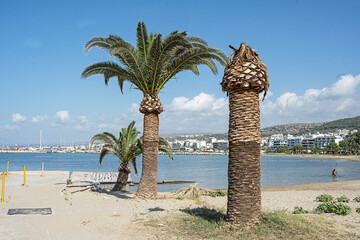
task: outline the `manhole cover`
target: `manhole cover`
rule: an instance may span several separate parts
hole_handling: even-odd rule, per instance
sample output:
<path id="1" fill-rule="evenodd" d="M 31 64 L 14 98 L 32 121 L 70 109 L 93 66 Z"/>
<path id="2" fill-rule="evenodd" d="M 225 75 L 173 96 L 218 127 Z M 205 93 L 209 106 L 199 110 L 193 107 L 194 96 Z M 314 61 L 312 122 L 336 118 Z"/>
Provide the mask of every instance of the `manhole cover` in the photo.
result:
<path id="1" fill-rule="evenodd" d="M 19 208 L 15 209 L 9 209 L 8 211 L 8 215 L 24 215 L 35 214 L 48 215 L 52 214 L 52 212 L 51 208 Z"/>

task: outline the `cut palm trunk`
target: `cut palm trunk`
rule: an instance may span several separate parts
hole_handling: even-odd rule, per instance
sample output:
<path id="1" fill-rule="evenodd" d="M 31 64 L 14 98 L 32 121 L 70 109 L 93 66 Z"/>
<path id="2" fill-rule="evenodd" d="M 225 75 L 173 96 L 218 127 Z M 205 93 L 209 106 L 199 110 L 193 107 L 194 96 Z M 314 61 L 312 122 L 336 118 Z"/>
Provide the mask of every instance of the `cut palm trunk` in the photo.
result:
<path id="1" fill-rule="evenodd" d="M 235 50 L 229 57 L 223 80 L 221 84 L 223 90 L 228 92 L 229 96 L 229 130 L 228 134 L 229 142 L 228 188 L 227 221 L 233 224 L 240 224 L 246 226 L 250 226 L 259 221 L 261 214 L 261 195 L 260 182 L 261 178 L 260 155 L 261 138 L 260 129 L 259 93 L 265 91 L 264 98 L 269 86 L 267 71 L 266 67 L 262 62 L 258 54 L 250 47 L 242 43 L 238 49 L 231 47 Z M 231 59 L 232 54 L 235 54 L 232 60 Z"/>

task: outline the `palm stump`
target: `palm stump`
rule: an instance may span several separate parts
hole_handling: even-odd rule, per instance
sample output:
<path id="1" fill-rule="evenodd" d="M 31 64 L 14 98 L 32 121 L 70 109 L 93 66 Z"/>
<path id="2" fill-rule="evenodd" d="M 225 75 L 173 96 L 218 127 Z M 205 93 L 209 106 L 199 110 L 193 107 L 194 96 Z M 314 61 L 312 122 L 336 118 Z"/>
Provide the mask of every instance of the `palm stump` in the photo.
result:
<path id="1" fill-rule="evenodd" d="M 258 54 L 249 46 L 242 43 L 238 49 L 231 47 L 235 50 L 229 57 L 221 85 L 223 90 L 227 92 L 229 96 L 229 130 L 228 134 L 229 144 L 228 187 L 227 221 L 233 224 L 240 224 L 250 226 L 259 221 L 261 216 L 261 195 L 260 182 L 261 178 L 260 155 L 261 142 L 260 125 L 259 92 L 265 91 L 265 96 L 269 86 L 267 71 L 267 67 L 263 64 Z M 234 53 L 233 60 L 230 59 Z"/>

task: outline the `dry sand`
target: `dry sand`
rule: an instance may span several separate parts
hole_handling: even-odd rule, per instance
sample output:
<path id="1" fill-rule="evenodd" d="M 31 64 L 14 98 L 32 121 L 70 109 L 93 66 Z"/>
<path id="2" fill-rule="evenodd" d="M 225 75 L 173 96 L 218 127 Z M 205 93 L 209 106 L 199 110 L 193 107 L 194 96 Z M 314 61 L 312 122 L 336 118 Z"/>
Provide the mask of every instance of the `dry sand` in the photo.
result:
<path id="1" fill-rule="evenodd" d="M 26 180 L 27 187 L 22 187 L 23 177 L 22 172 L 12 172 L 6 177 L 5 192 L 5 203 L 0 203 L 0 239 L 156 239 L 157 235 L 153 228 L 149 228 L 141 222 L 154 218 L 165 218 L 175 213 L 180 213 L 182 209 L 200 207 L 192 200 L 179 200 L 169 197 L 171 193 L 159 193 L 159 198 L 155 200 L 147 200 L 133 199 L 133 193 L 90 192 L 90 182 L 75 182 L 67 187 L 65 182 L 69 177 L 69 172 L 45 172 L 45 177 L 40 177 L 41 172 L 28 172 Z M 315 198 L 323 193 L 332 194 L 335 198 L 345 195 L 352 199 L 360 194 L 360 180 L 358 181 L 348 181 L 263 188 L 262 195 L 262 201 L 263 209 L 292 211 L 296 205 L 309 210 L 314 209 L 319 203 L 315 202 Z M 343 227 L 352 225 L 353 227 L 347 230 L 355 231 L 360 234 L 360 214 L 356 213 L 355 209 L 360 207 L 360 203 L 351 202 L 347 204 L 352 208 L 352 213 L 346 216 L 337 216 L 333 214 L 322 214 L 327 218 L 336 222 Z M 7 215 L 8 210 L 15 208 L 52 208 L 52 215 Z M 226 197 L 214 198 L 202 195 L 203 206 L 219 209 L 226 209 Z"/>

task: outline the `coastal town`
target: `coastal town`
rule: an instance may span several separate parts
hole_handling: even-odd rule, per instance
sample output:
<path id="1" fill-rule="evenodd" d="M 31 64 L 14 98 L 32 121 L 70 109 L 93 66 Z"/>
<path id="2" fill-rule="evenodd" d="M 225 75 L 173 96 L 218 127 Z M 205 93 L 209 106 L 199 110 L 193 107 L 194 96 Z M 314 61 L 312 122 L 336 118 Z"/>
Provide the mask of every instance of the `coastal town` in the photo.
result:
<path id="1" fill-rule="evenodd" d="M 349 151 L 349 141 L 348 136 L 357 133 L 358 130 L 339 129 L 334 132 L 320 133 L 309 133 L 296 136 L 289 134 L 285 134 L 279 133 L 264 137 L 261 138 L 262 153 L 277 152 L 284 152 L 288 150 L 302 150 L 308 153 L 318 153 L 324 151 L 330 147 L 340 150 Z M 168 142 L 174 154 L 222 154 L 228 154 L 229 144 L 227 138 L 227 134 L 211 134 L 207 135 L 195 134 L 188 134 L 186 135 L 181 135 L 165 138 Z M 23 152 L 46 153 L 99 153 L 102 147 L 102 143 L 95 143 L 90 149 L 89 144 L 43 146 L 39 145 L 17 146 L 19 145 L 0 146 L 0 152 Z"/>

